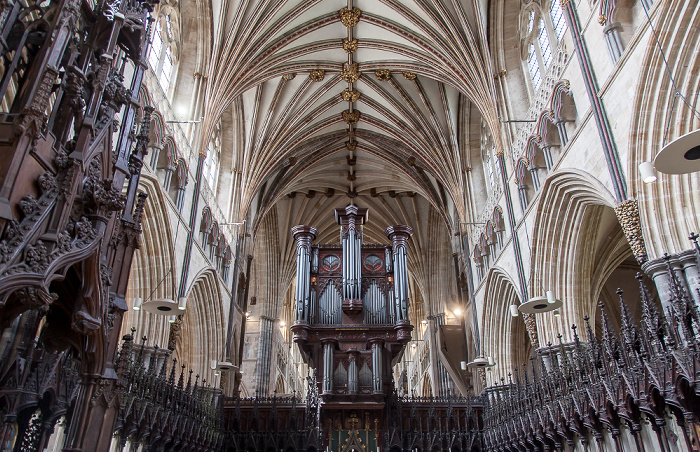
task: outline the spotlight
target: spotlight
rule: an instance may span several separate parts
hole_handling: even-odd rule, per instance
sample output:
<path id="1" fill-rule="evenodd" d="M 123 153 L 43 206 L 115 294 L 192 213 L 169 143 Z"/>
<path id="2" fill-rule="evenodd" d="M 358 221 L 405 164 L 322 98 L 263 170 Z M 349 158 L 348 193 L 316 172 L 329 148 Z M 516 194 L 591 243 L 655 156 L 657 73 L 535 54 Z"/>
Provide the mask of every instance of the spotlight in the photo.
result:
<path id="1" fill-rule="evenodd" d="M 181 311 L 185 311 L 186 309 L 187 298 L 185 297 L 180 297 L 178 301 L 178 310 Z"/>
<path id="2" fill-rule="evenodd" d="M 644 183 L 648 184 L 656 181 L 657 178 L 653 164 L 651 162 L 645 161 L 638 165 L 638 168 L 641 175 Z"/>
<path id="3" fill-rule="evenodd" d="M 141 306 L 143 301 L 142 298 L 138 297 L 133 299 L 133 310 L 135 311 L 139 311 L 141 310 Z"/>
<path id="4" fill-rule="evenodd" d="M 518 315 L 518 307 L 516 304 L 512 304 L 511 306 L 510 304 L 510 312 L 512 317 L 517 317 Z"/>

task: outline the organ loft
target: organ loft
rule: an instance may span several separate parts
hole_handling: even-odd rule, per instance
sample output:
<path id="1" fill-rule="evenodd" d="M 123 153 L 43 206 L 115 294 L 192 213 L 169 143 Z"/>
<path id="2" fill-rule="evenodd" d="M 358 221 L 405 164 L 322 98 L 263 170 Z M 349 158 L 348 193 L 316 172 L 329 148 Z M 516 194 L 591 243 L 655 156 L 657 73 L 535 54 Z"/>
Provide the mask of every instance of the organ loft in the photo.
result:
<path id="1" fill-rule="evenodd" d="M 335 209 L 335 218 L 340 227 L 340 245 L 313 245 L 317 231 L 313 226 L 297 225 L 292 230 L 297 246 L 297 271 L 295 301 L 296 320 L 291 328 L 294 340 L 301 348 L 310 367 L 316 370 L 319 381 L 318 388 L 324 403 L 326 430 L 354 431 L 362 413 L 371 420 L 372 432 L 377 434 L 385 419 L 383 410 L 392 387 L 392 367 L 403 354 L 406 343 L 410 340 L 413 327 L 408 320 L 409 299 L 406 260 L 407 244 L 413 229 L 404 225 L 389 226 L 385 232 L 392 246 L 363 244 L 363 228 L 369 217 L 368 209 L 350 205 L 343 209 Z"/>
<path id="2" fill-rule="evenodd" d="M 385 231 L 393 246 L 363 245 L 363 226 L 368 220 L 368 209 L 350 205 L 343 209 L 335 209 L 336 222 L 340 225 L 340 247 L 313 243 L 317 230 L 311 226 L 300 225 L 291 229 L 297 244 L 297 272 L 295 306 L 296 319 L 292 327 L 295 342 L 301 347 L 310 366 L 318 371 L 320 392 L 327 408 L 333 408 L 343 412 L 344 421 L 347 416 L 343 411 L 343 404 L 362 402 L 362 408 L 373 410 L 372 417 L 378 419 L 383 416 L 373 411 L 382 409 L 387 395 L 391 389 L 391 368 L 402 355 L 406 343 L 410 340 L 413 327 L 408 320 L 409 299 L 406 260 L 407 243 L 413 230 L 405 225 L 390 226 Z"/>

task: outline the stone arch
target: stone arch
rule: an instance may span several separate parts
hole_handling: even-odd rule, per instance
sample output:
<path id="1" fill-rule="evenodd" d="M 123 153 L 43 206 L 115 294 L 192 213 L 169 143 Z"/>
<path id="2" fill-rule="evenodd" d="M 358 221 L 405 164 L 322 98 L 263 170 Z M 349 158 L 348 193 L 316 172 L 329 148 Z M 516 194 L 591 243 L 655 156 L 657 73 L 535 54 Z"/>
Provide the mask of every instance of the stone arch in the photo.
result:
<path id="1" fill-rule="evenodd" d="M 611 227 L 619 227 L 613 209 L 614 197 L 599 181 L 583 171 L 569 170 L 554 173 L 545 180 L 537 206 L 537 214 L 533 230 L 531 271 L 528 297 L 543 296 L 546 290 L 553 290 L 563 304 L 561 317 L 557 318 L 552 313 L 538 314 L 537 325 L 541 343 L 557 343 L 557 334 L 561 333 L 568 342 L 572 337 L 570 325 L 583 325 L 585 316 L 593 317 L 595 310 L 591 282 L 596 270 L 593 266 L 596 257 L 595 240 L 605 240 L 600 235 L 602 222 Z"/>
<path id="2" fill-rule="evenodd" d="M 141 247 L 135 251 L 126 297 L 128 309 L 125 313 L 122 325 L 122 335 L 127 333 L 132 328 L 136 328 L 136 337 L 148 336 L 147 345 L 167 346 L 170 327 L 166 316 L 152 314 L 142 309 L 138 311 L 133 310 L 134 299 L 138 297 L 145 302 L 151 299 L 164 298 L 175 299 L 176 275 L 174 270 L 176 266 L 175 246 L 167 207 L 155 180 L 142 175 L 139 188 L 148 194 L 142 222 Z"/>
<path id="3" fill-rule="evenodd" d="M 661 145 L 700 127 L 700 118 L 694 117 L 689 108 L 677 98 L 674 105 L 675 91 L 653 36 L 647 39 L 645 54 L 634 100 L 630 130 L 630 148 L 627 160 L 627 180 L 629 194 L 638 200 L 642 230 L 649 258 L 654 259 L 662 256 L 664 252 L 675 253 L 690 248 L 688 233 L 700 227 L 700 172 L 684 175 L 671 175 L 659 174 L 659 180 L 652 184 L 644 184 L 637 168 L 643 161 L 652 161 L 661 149 Z M 678 89 L 684 96 L 700 91 L 700 54 L 688 50 L 700 47 L 700 4 L 673 0 L 665 8 L 660 8 L 654 17 L 657 30 L 679 30 L 683 32 L 659 34 L 660 43 L 664 50 Z"/>
<path id="4" fill-rule="evenodd" d="M 493 357 L 497 365 L 491 373 L 492 383 L 498 383 L 501 378 L 505 378 L 517 367 L 526 362 L 532 351 L 532 345 L 527 333 L 523 316 L 513 317 L 510 312 L 510 305 L 519 305 L 521 301 L 511 277 L 501 267 L 493 267 L 489 272 L 485 283 L 483 308 L 481 318 L 483 340 L 482 349 L 484 354 Z"/>
<path id="5" fill-rule="evenodd" d="M 210 382 L 214 382 L 214 371 L 209 367 L 212 360 L 222 361 L 223 357 L 227 322 L 224 312 L 220 290 L 217 278 L 213 269 L 209 268 L 203 270 L 194 278 L 194 282 L 188 292 L 187 309 L 182 318 L 182 325 L 180 335 L 175 348 L 175 355 L 181 363 Z"/>

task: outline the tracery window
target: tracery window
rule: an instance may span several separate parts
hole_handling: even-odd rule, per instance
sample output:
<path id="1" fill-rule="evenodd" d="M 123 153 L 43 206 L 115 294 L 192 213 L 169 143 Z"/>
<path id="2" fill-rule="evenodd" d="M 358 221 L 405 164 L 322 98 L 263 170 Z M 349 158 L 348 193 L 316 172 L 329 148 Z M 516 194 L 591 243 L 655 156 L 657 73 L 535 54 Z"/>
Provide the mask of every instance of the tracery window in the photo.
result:
<path id="1" fill-rule="evenodd" d="M 160 16 L 156 22 L 148 57 L 149 63 L 163 90 L 167 92 L 171 84 L 176 60 L 176 55 L 177 43 L 179 36 L 176 20 L 171 13 L 167 13 Z"/>
<path id="2" fill-rule="evenodd" d="M 554 58 L 554 50 L 563 38 L 567 28 L 566 20 L 562 9 L 559 0 L 551 0 L 547 9 L 540 10 L 537 5 L 530 5 L 523 13 L 524 34 L 521 38 L 522 47 L 524 51 L 523 57 L 532 86 L 533 92 L 537 92 L 541 85 L 542 81 Z"/>
<path id="3" fill-rule="evenodd" d="M 558 42 L 562 40 L 567 29 L 567 23 L 559 0 L 552 0 L 550 7 L 550 15 L 553 29 L 556 35 Z"/>

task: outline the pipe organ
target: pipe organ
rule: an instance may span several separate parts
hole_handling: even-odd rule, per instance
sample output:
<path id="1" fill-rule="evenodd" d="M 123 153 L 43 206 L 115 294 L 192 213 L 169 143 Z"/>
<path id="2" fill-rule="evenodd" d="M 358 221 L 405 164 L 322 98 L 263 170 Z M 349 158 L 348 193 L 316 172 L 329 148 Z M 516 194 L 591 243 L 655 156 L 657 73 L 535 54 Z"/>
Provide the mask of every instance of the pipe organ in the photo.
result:
<path id="1" fill-rule="evenodd" d="M 401 355 L 413 329 L 408 320 L 409 298 L 406 262 L 407 244 L 412 232 L 410 227 L 403 225 L 390 226 L 386 229 L 387 245 L 363 245 L 363 229 L 368 219 L 368 209 L 350 205 L 343 209 L 335 209 L 335 219 L 339 226 L 339 245 L 313 244 L 318 232 L 314 227 L 306 225 L 294 226 L 291 231 L 296 241 L 297 251 L 297 270 L 295 300 L 296 319 L 291 328 L 295 341 L 302 349 L 310 367 L 315 368 L 318 373 L 318 388 L 327 408 L 343 410 L 345 402 L 363 403 L 363 409 L 380 409 L 391 387 L 391 366 Z"/>

